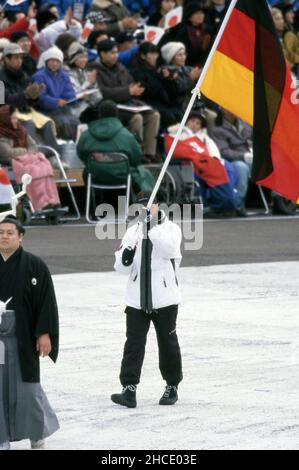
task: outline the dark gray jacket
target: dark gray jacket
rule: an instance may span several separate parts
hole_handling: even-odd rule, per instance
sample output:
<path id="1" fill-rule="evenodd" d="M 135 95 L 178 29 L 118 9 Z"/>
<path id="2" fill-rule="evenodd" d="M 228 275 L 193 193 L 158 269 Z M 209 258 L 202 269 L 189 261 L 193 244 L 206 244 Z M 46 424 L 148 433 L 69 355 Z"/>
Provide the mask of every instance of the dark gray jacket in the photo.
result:
<path id="1" fill-rule="evenodd" d="M 213 139 L 219 148 L 222 157 L 230 161 L 236 161 L 240 160 L 244 161 L 244 153 L 249 152 L 252 145 L 252 127 L 240 119 L 237 120 L 236 125 L 233 125 L 224 118 L 222 126 L 214 126 L 209 132 L 210 137 Z"/>

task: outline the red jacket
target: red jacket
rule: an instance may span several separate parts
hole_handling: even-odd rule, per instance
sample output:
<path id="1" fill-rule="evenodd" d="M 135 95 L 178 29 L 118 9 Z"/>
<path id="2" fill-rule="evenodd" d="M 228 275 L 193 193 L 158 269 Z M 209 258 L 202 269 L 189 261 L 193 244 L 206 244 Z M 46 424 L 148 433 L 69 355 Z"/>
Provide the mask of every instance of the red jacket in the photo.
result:
<path id="1" fill-rule="evenodd" d="M 229 179 L 225 167 L 218 158 L 210 156 L 205 143 L 195 136 L 194 136 L 178 142 L 173 155 L 172 159 L 182 159 L 189 160 L 193 162 L 195 174 L 203 179 L 211 188 L 219 185 L 228 183 Z M 166 151 L 168 152 L 174 139 L 173 137 L 168 134 L 164 134 L 164 142 Z M 200 153 L 196 148 L 201 149 Z"/>

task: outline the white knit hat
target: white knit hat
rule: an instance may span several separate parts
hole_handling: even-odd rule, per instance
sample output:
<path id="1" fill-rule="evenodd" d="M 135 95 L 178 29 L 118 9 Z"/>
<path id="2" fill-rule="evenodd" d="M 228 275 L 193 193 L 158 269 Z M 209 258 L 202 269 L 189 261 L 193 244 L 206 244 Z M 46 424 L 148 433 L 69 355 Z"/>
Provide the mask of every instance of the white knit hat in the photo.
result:
<path id="1" fill-rule="evenodd" d="M 58 47 L 54 46 L 49 49 L 43 52 L 40 57 L 39 60 L 37 67 L 39 69 L 45 66 L 46 62 L 51 59 L 56 59 L 63 63 L 63 59 L 64 59 L 62 51 L 58 48 Z"/>
<path id="2" fill-rule="evenodd" d="M 175 56 L 181 49 L 186 50 L 185 46 L 183 43 L 179 42 L 169 42 L 164 45 L 161 49 L 161 53 L 162 57 L 167 64 L 170 64 L 172 60 Z"/>

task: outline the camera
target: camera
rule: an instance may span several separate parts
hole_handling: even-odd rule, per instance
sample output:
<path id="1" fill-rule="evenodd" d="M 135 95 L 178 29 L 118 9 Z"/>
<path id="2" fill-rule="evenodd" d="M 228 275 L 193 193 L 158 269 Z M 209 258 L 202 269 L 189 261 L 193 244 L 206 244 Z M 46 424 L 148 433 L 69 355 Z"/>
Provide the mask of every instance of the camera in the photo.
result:
<path id="1" fill-rule="evenodd" d="M 168 65 L 162 65 L 160 69 L 161 73 L 164 70 L 168 70 L 168 71 L 170 75 L 170 76 L 174 76 L 177 71 L 177 67 L 176 66 Z"/>

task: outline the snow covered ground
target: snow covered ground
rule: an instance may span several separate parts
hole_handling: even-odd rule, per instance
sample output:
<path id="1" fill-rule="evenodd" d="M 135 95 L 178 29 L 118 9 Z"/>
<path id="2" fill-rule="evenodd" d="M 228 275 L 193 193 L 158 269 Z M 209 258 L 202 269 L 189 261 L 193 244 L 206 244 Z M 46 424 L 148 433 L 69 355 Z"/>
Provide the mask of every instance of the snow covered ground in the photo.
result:
<path id="1" fill-rule="evenodd" d="M 122 300 L 127 278 L 115 273 L 91 273 L 54 276 L 61 317 L 61 348 L 59 361 L 55 367 L 47 358 L 43 363 L 43 386 L 60 420 L 61 430 L 48 439 L 48 449 L 254 449 L 299 449 L 299 297 L 298 292 L 299 262 L 275 263 L 183 268 L 180 275 L 184 298 L 179 314 L 178 331 L 183 357 L 184 380 L 179 388 L 179 401 L 174 407 L 162 407 L 157 404 L 164 387 L 158 368 L 157 348 L 154 330 L 150 330 L 141 384 L 138 388 L 138 407 L 134 410 L 121 408 L 110 401 L 110 394 L 121 390 L 118 380 L 118 376 L 125 334 L 125 320 Z M 13 443 L 13 448 L 22 449 L 30 447 L 27 442 Z"/>

